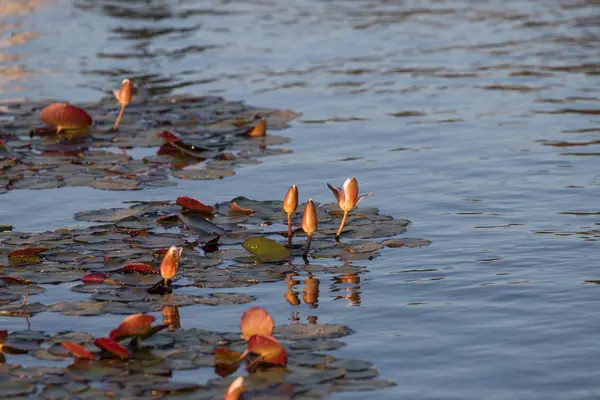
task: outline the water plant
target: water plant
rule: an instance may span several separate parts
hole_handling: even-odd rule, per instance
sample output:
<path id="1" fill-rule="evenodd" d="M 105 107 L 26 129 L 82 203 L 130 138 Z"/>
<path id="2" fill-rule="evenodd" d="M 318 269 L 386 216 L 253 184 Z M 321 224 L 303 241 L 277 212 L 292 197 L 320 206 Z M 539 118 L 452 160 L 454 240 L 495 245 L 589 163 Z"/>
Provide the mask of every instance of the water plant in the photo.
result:
<path id="1" fill-rule="evenodd" d="M 160 271 L 165 287 L 169 287 L 172 279 L 175 277 L 179 268 L 179 262 L 183 249 L 175 246 L 171 246 L 168 250 L 163 259 L 160 267 Z"/>
<path id="2" fill-rule="evenodd" d="M 248 134 L 251 137 L 262 137 L 266 135 L 266 131 L 267 127 L 266 124 L 266 120 L 265 118 L 261 116 L 256 124 L 253 128 L 249 129 Z"/>
<path id="3" fill-rule="evenodd" d="M 243 376 L 239 376 L 229 385 L 226 391 L 224 396 L 224 400 L 237 400 L 241 398 L 241 395 L 245 388 L 243 384 L 244 380 Z"/>
<path id="4" fill-rule="evenodd" d="M 373 193 L 369 193 L 359 197 L 359 187 L 357 179 L 353 177 L 347 179 L 344 183 L 342 189 L 339 188 L 327 183 L 327 185 L 333 193 L 339 206 L 343 213 L 342 220 L 336 234 L 336 239 L 340 239 L 339 238 L 346 223 L 347 217 L 350 211 L 357 207 L 360 202 Z"/>
<path id="5" fill-rule="evenodd" d="M 312 235 L 317 229 L 318 224 L 318 220 L 315 206 L 312 200 L 310 198 L 305 207 L 302 220 L 302 228 L 307 235 L 307 239 L 304 251 L 303 256 L 306 259 L 309 251 L 312 239 Z"/>
<path id="6" fill-rule="evenodd" d="M 61 131 L 66 130 L 86 130 L 92 123 L 92 118 L 85 110 L 67 103 L 53 103 L 43 109 L 40 113 L 40 120 L 45 123 L 56 128 L 56 133 L 60 135 Z"/>
<path id="7" fill-rule="evenodd" d="M 125 108 L 130 104 L 132 96 L 132 85 L 130 79 L 124 79 L 121 86 L 120 90 L 114 90 L 113 93 L 117 100 L 121 106 L 119 113 L 115 122 L 113 126 L 113 131 L 117 131 L 121 120 L 124 114 Z"/>
<path id="8" fill-rule="evenodd" d="M 288 235 L 288 247 L 291 247 L 292 235 L 292 226 L 291 219 L 297 208 L 298 204 L 298 190 L 297 185 L 292 185 L 288 190 L 284 199 L 283 204 L 283 210 L 287 213 Z"/>

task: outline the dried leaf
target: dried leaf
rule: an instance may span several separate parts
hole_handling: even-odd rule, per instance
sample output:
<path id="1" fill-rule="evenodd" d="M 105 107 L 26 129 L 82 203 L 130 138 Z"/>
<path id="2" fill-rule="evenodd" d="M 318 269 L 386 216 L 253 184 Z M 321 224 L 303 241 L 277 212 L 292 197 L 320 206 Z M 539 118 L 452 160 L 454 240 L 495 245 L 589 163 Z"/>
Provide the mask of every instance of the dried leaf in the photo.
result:
<path id="1" fill-rule="evenodd" d="M 254 335 L 272 336 L 274 328 L 274 321 L 267 311 L 259 307 L 252 307 L 244 313 L 241 319 L 240 326 L 243 338 L 247 341 Z"/>

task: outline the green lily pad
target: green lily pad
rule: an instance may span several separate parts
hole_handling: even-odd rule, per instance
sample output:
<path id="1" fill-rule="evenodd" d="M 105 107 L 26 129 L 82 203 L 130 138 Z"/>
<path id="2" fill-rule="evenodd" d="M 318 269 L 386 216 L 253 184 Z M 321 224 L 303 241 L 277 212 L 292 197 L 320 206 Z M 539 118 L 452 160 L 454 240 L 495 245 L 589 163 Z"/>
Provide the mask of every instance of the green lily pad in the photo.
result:
<path id="1" fill-rule="evenodd" d="M 278 262 L 288 260 L 291 256 L 289 250 L 275 241 L 264 237 L 248 238 L 242 245 L 243 248 L 252 254 L 267 262 Z"/>

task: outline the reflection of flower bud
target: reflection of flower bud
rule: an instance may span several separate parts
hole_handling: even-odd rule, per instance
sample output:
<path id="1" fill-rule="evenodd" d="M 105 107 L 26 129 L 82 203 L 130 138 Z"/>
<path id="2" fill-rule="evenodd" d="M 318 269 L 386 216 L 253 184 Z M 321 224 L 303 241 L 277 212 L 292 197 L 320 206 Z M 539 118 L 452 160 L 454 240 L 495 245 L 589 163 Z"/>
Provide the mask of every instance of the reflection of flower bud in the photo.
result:
<path id="1" fill-rule="evenodd" d="M 285 212 L 289 214 L 293 214 L 298 206 L 298 190 L 297 185 L 293 185 L 287 192 L 283 204 L 283 208 Z"/>
<path id="2" fill-rule="evenodd" d="M 311 324 L 316 324 L 318 320 L 318 317 L 316 316 L 308 316 L 307 319 L 308 323 Z"/>
<path id="3" fill-rule="evenodd" d="M 297 306 L 300 304 L 299 295 L 298 293 L 290 289 L 290 290 L 287 291 L 285 295 L 285 298 L 290 305 L 293 306 Z"/>
<path id="4" fill-rule="evenodd" d="M 162 310 L 163 323 L 168 325 L 168 329 L 175 330 L 181 327 L 179 314 L 177 306 L 164 306 Z"/>
<path id="5" fill-rule="evenodd" d="M 114 95 L 118 101 L 122 106 L 126 106 L 131 103 L 132 93 L 132 85 L 130 79 L 123 79 L 121 87 L 119 91 L 113 91 Z"/>
<path id="6" fill-rule="evenodd" d="M 310 235 L 317 230 L 318 222 L 317 216 L 316 209 L 312 200 L 310 198 L 305 207 L 303 216 L 302 221 L 302 228 L 304 232 Z"/>
<path id="7" fill-rule="evenodd" d="M 183 248 L 179 248 L 175 246 L 171 246 L 168 250 L 163 259 L 160 266 L 161 276 L 166 280 L 172 280 L 176 276 L 179 266 L 179 261 Z"/>
<path id="8" fill-rule="evenodd" d="M 306 304 L 311 308 L 315 308 L 318 306 L 319 288 L 320 281 L 312 276 L 310 273 L 308 277 L 304 282 L 303 299 Z"/>

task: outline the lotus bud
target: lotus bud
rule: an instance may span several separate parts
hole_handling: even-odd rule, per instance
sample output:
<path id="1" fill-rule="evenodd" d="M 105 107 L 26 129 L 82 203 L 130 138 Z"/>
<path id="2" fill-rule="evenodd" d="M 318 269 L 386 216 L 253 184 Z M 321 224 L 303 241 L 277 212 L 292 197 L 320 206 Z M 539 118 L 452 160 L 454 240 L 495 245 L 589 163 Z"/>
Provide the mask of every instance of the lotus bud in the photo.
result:
<path id="1" fill-rule="evenodd" d="M 175 246 L 171 246 L 168 250 L 163 259 L 161 263 L 160 271 L 161 275 L 165 282 L 165 286 L 167 286 L 167 282 L 175 277 L 177 273 L 179 266 L 179 261 L 183 248 L 179 248 Z"/>
<path id="2" fill-rule="evenodd" d="M 116 98 L 121 106 L 120 111 L 114 125 L 112 130 L 117 131 L 120 122 L 123 116 L 126 106 L 130 104 L 132 96 L 132 85 L 130 79 L 123 79 L 121 87 L 119 91 L 115 90 L 114 89 L 113 93 Z"/>
<path id="3" fill-rule="evenodd" d="M 244 379 L 242 376 L 239 376 L 229 385 L 224 396 L 224 400 L 239 400 L 241 397 L 241 395 L 244 390 L 245 389 L 243 385 Z"/>
<path id="4" fill-rule="evenodd" d="M 315 206 L 312 200 L 310 198 L 305 207 L 303 216 L 302 221 L 302 228 L 307 235 L 307 240 L 303 256 L 306 260 L 307 255 L 310 248 L 310 244 L 312 239 L 312 235 L 317 229 L 318 224 L 318 220 Z"/>
<path id="5" fill-rule="evenodd" d="M 288 231 L 288 247 L 291 247 L 292 235 L 292 228 L 291 219 L 297 208 L 298 204 L 298 190 L 297 185 L 292 185 L 288 190 L 284 199 L 283 204 L 283 210 L 287 213 Z"/>
<path id="6" fill-rule="evenodd" d="M 371 193 L 359 197 L 359 186 L 357 181 L 354 177 L 346 180 L 343 185 L 342 189 L 329 184 L 329 182 L 327 185 L 333 193 L 340 208 L 343 212 L 342 220 L 339 228 L 336 234 L 336 238 L 338 240 L 346 223 L 348 213 L 350 212 L 365 198 L 371 195 Z"/>

